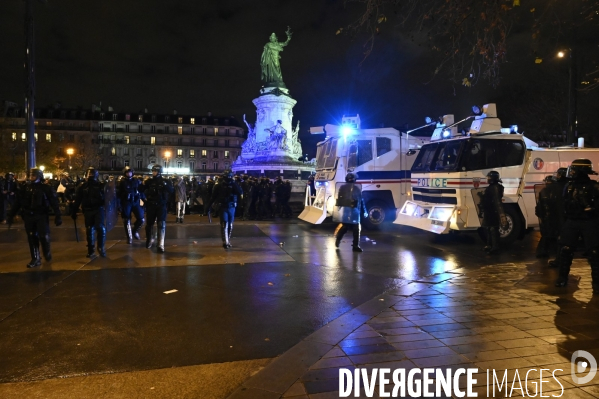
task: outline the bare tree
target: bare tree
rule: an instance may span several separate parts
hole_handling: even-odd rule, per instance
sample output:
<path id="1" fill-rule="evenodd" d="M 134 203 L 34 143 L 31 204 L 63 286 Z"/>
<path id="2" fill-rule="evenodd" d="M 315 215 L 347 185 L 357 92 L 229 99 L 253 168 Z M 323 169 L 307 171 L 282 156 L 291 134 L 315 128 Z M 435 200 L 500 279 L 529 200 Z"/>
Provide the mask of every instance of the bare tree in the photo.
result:
<path id="1" fill-rule="evenodd" d="M 373 51 L 376 36 L 385 29 L 397 29 L 404 36 L 423 46 L 427 46 L 435 56 L 435 63 L 431 79 L 443 72 L 454 82 L 469 86 L 477 83 L 482 79 L 494 87 L 501 82 L 500 67 L 507 59 L 510 47 L 509 36 L 515 33 L 528 32 L 531 46 L 531 62 L 540 63 L 560 46 L 572 48 L 586 45 L 587 39 L 591 39 L 595 43 L 596 32 L 599 25 L 599 2 L 592 0 L 488 0 L 345 0 L 346 3 L 361 3 L 364 8 L 359 18 L 336 32 L 352 34 L 365 30 L 368 34 L 364 54 L 366 58 Z M 591 67 L 584 74 L 587 89 L 599 86 L 599 68 L 596 63 L 599 58 L 595 47 L 595 62 L 588 62 Z"/>

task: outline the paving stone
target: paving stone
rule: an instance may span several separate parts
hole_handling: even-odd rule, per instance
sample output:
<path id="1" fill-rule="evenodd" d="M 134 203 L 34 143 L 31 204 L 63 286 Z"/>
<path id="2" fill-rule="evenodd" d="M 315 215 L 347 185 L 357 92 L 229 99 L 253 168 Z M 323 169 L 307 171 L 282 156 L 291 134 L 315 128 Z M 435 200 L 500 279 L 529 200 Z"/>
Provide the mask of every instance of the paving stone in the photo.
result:
<path id="1" fill-rule="evenodd" d="M 345 339 L 337 345 L 343 349 L 343 348 L 355 346 L 361 346 L 379 344 L 386 344 L 387 342 L 384 337 L 380 336 L 375 337 L 366 338 L 358 339 Z"/>
<path id="2" fill-rule="evenodd" d="M 397 351 L 397 349 L 388 343 L 383 344 L 369 345 L 360 346 L 344 347 L 342 349 L 348 356 L 370 354 L 375 353 L 386 352 L 390 352 Z"/>
<path id="3" fill-rule="evenodd" d="M 323 358 L 336 357 L 340 357 L 345 356 L 345 353 L 338 347 L 336 347 L 332 349 L 323 356 Z"/>
<path id="4" fill-rule="evenodd" d="M 358 331 L 350 334 L 345 338 L 348 339 L 359 339 L 364 338 L 379 337 L 380 335 L 379 333 L 374 330 L 369 330 L 367 331 Z"/>
<path id="5" fill-rule="evenodd" d="M 310 367 L 310 369 L 320 369 L 336 367 L 346 367 L 353 366 L 351 361 L 348 357 L 342 356 L 344 357 L 334 357 L 324 358 L 320 360 Z"/>
<path id="6" fill-rule="evenodd" d="M 454 365 L 458 364 L 469 363 L 469 360 L 462 356 L 456 354 L 454 355 L 447 355 L 425 358 L 415 359 L 411 360 L 418 366 L 423 368 L 426 367 L 437 367 L 449 365 Z"/>
<path id="7" fill-rule="evenodd" d="M 428 340 L 415 341 L 405 342 L 395 342 L 391 345 L 403 351 L 406 351 L 418 349 L 423 349 L 437 347 L 441 347 L 446 346 L 439 341 L 434 339 Z"/>
<path id="8" fill-rule="evenodd" d="M 490 351 L 483 351 L 479 352 L 467 353 L 461 354 L 465 357 L 474 362 L 484 361 L 488 361 L 504 359 L 519 357 L 519 355 L 511 351 L 507 350 L 494 350 Z"/>
<path id="9" fill-rule="evenodd" d="M 513 348 L 529 346 L 535 346 L 542 345 L 545 341 L 538 338 L 524 338 L 520 339 L 506 340 L 501 341 L 497 341 L 498 344 L 508 349 Z"/>
<path id="10" fill-rule="evenodd" d="M 408 350 L 404 350 L 404 354 L 410 359 L 416 359 L 428 357 L 442 356 L 453 355 L 457 355 L 454 351 L 448 347 L 444 346 L 439 347 L 424 348 Z"/>
<path id="11" fill-rule="evenodd" d="M 405 356 L 402 351 L 394 351 L 396 352 L 373 353 L 362 355 L 349 356 L 353 363 L 356 365 L 396 361 L 405 359 Z"/>
<path id="12" fill-rule="evenodd" d="M 415 341 L 430 340 L 435 338 L 429 334 L 424 332 L 420 332 L 420 333 L 400 335 L 392 335 L 384 336 L 388 343 L 405 342 L 411 342 Z"/>
<path id="13" fill-rule="evenodd" d="M 301 397 L 303 394 L 306 398 L 306 391 L 302 382 L 298 381 L 292 385 L 283 395 L 283 398 L 286 398 L 291 397 L 295 399 L 300 399 L 297 397 Z"/>

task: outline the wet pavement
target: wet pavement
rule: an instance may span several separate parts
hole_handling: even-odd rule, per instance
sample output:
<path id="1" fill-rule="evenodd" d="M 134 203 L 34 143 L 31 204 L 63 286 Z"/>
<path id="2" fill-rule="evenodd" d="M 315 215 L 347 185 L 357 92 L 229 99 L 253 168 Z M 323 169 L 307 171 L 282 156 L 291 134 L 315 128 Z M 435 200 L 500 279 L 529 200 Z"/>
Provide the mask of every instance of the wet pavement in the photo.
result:
<path id="1" fill-rule="evenodd" d="M 533 233 L 498 256 L 484 256 L 475 233 L 435 238 L 416 230 L 391 226 L 388 231 L 363 232 L 363 254 L 351 252 L 351 236 L 344 239 L 339 250 L 334 249 L 333 225 L 312 226 L 299 221 L 236 222 L 230 251 L 221 249 L 218 226 L 192 214 L 183 225 L 168 222 L 165 255 L 144 248 L 144 240 L 126 245 L 119 226 L 108 234 L 107 258 L 86 259 L 85 242 L 76 243 L 71 219 L 53 230 L 53 261 L 33 270 L 24 268 L 29 259 L 23 227 L 0 228 L 0 337 L 0 397 L 27 391 L 29 397 L 65 397 L 76 391 L 76 397 L 147 397 L 140 390 L 151 389 L 154 397 L 225 397 L 244 381 L 234 397 L 278 397 L 298 393 L 302 397 L 339 397 L 327 390 L 334 385 L 336 371 L 330 365 L 371 364 L 376 358 L 419 365 L 405 344 L 420 352 L 414 335 L 426 334 L 427 349 L 445 347 L 425 354 L 433 358 L 448 356 L 461 362 L 475 362 L 465 353 L 487 352 L 477 346 L 456 350 L 459 344 L 436 335 L 440 330 L 457 338 L 485 334 L 466 324 L 500 320 L 502 325 L 521 330 L 509 317 L 495 318 L 493 309 L 542 306 L 555 315 L 564 303 L 587 317 L 595 310 L 585 304 L 589 297 L 587 265 L 580 262 L 581 283 L 573 282 L 567 294 L 548 287 L 555 273 L 533 257 L 537 235 Z M 595 343 L 595 320 L 574 331 Z M 289 367 L 276 363 L 299 356 L 307 342 L 311 344 L 300 365 Z M 554 319 L 550 336 L 570 336 L 572 325 L 564 333 Z M 417 327 L 425 332 L 397 334 L 391 330 Z M 211 392 L 211 379 L 231 382 Z M 331 336 L 327 332 L 347 318 L 351 320 Z M 288 372 L 285 376 L 267 377 L 272 370 Z M 557 342 L 534 345 L 563 349 Z M 551 317 L 521 312 L 520 317 Z M 173 388 L 172 373 L 177 373 L 178 389 Z M 105 386 L 120 386 L 121 396 Z M 83 378 L 91 391 L 79 390 Z M 539 319 L 544 329 L 553 321 Z M 250 375 L 266 365 L 265 369 L 249 380 Z M 275 379 L 276 388 L 265 382 Z M 511 351 L 510 356 L 526 357 Z"/>

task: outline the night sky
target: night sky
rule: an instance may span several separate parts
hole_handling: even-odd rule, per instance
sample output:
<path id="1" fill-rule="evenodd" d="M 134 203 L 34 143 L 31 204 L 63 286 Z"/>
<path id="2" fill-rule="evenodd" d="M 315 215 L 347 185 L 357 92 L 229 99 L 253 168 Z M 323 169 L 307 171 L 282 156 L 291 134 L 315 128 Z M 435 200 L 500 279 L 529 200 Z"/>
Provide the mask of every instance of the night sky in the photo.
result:
<path id="1" fill-rule="evenodd" d="M 308 137 L 308 127 L 338 122 L 343 115 L 360 114 L 364 127 L 420 125 L 424 117 L 455 113 L 456 118 L 466 116 L 470 105 L 498 101 L 502 93 L 483 84 L 470 89 L 453 85 L 443 77 L 426 84 L 435 65 L 429 62 L 426 49 L 416 46 L 390 31 L 378 37 L 374 53 L 361 64 L 365 36 L 352 38 L 335 34 L 336 30 L 354 20 L 362 9 L 358 4 L 346 8 L 341 0 L 249 0 L 157 1 L 106 0 L 102 1 L 49 0 L 47 4 L 36 3 L 37 107 L 46 106 L 60 101 L 65 108 L 83 107 L 90 108 L 92 104 L 111 106 L 117 111 L 136 112 L 146 107 L 152 112 L 203 115 L 210 111 L 216 115 L 241 117 L 245 113 L 251 123 L 256 119 L 252 99 L 258 96 L 261 85 L 260 55 L 271 33 L 275 32 L 280 41 L 284 41 L 287 25 L 293 32 L 292 40 L 281 54 L 282 75 L 290 93 L 298 102 L 294 109 L 294 124 L 300 119 L 304 151 L 314 155 L 314 142 L 322 137 Z M 2 49 L 0 99 L 23 103 L 24 3 L 18 0 L 5 0 L 0 3 L 0 45 Z"/>

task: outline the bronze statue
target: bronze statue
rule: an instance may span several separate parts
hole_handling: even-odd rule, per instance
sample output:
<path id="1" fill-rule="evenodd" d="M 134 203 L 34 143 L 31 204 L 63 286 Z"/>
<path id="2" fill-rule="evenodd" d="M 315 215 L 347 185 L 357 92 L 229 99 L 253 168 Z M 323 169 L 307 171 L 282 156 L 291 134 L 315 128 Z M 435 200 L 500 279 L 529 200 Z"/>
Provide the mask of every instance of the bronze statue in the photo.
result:
<path id="1" fill-rule="evenodd" d="M 287 38 L 286 42 L 279 42 L 275 33 L 271 33 L 270 40 L 264 47 L 264 50 L 261 59 L 262 74 L 261 79 L 266 83 L 276 83 L 283 84 L 282 74 L 279 61 L 280 57 L 279 52 L 283 51 L 283 47 L 289 43 L 292 33 L 289 27 L 286 32 Z"/>

